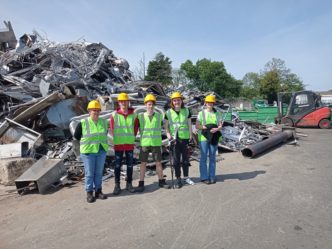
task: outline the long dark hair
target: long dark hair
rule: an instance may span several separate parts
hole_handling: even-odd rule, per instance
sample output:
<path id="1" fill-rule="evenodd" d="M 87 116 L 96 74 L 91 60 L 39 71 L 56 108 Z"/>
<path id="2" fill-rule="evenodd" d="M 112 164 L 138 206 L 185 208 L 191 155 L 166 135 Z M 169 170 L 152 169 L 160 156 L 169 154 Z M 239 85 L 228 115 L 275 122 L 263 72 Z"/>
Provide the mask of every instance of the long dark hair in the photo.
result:
<path id="1" fill-rule="evenodd" d="M 170 108 L 172 108 L 174 110 L 175 107 L 173 105 L 173 101 L 171 98 L 170 104 Z M 181 108 L 184 108 L 184 103 L 183 98 L 181 98 L 182 102 L 181 104 Z"/>

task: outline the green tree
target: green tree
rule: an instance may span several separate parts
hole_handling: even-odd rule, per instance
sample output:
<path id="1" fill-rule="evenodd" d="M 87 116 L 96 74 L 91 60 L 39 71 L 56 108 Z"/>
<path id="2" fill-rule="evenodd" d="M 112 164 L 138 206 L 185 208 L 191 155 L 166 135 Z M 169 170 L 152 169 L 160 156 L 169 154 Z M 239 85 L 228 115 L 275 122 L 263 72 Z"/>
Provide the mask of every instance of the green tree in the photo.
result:
<path id="1" fill-rule="evenodd" d="M 240 95 L 249 99 L 255 98 L 259 98 L 260 96 L 261 78 L 259 74 L 258 73 L 250 72 L 243 77 L 242 81 L 243 85 Z"/>
<path id="2" fill-rule="evenodd" d="M 266 64 L 264 69 L 261 75 L 261 84 L 260 91 L 267 99 L 270 104 L 277 99 L 277 92 L 281 91 L 286 92 L 299 91 L 304 89 L 304 85 L 297 75 L 291 72 L 291 70 L 287 68 L 284 60 L 274 58 Z"/>
<path id="3" fill-rule="evenodd" d="M 172 71 L 171 62 L 169 58 L 164 55 L 160 52 L 158 53 L 157 53 L 154 59 L 155 60 L 150 61 L 148 65 L 147 71 L 147 75 L 145 76 L 145 80 L 152 81 L 156 81 L 161 83 L 165 85 L 168 85 L 172 83 L 172 75 L 171 77 Z"/>
<path id="4" fill-rule="evenodd" d="M 277 70 L 273 70 L 266 72 L 263 76 L 261 80 L 261 94 L 263 94 L 266 98 L 267 99 L 269 104 L 271 104 L 274 102 L 273 101 L 277 100 L 277 93 L 281 90 L 280 79 L 279 74 Z"/>
<path id="5" fill-rule="evenodd" d="M 206 59 L 201 59 L 194 64 L 189 60 L 182 64 L 181 65 L 181 69 L 186 72 L 186 76 L 190 81 L 190 85 L 196 87 L 200 90 L 204 92 L 209 91 L 213 91 L 222 97 L 235 97 L 239 96 L 242 84 L 242 81 L 236 80 L 232 75 L 228 74 L 224 66 L 224 62 L 213 61 Z"/>
<path id="6" fill-rule="evenodd" d="M 186 77 L 189 79 L 189 85 L 190 87 L 194 87 L 197 86 L 201 91 L 204 86 L 199 86 L 200 82 L 199 81 L 199 76 L 198 71 L 196 67 L 192 62 L 193 61 L 187 60 L 186 62 L 181 64 L 180 69 L 181 70 L 184 72 L 185 72 Z"/>

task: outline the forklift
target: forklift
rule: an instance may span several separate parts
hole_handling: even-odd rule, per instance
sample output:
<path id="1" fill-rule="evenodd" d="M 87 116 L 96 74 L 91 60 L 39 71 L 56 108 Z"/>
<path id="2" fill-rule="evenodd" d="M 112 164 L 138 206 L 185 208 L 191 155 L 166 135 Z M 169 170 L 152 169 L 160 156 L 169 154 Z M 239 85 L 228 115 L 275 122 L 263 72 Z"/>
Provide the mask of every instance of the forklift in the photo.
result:
<path id="1" fill-rule="evenodd" d="M 275 120 L 275 123 L 280 124 L 284 124 L 291 127 L 318 127 L 324 129 L 330 128 L 331 124 L 331 111 L 329 107 L 323 106 L 321 99 L 319 95 L 311 91 L 300 91 L 291 93 L 290 98 L 289 103 L 286 114 L 283 113 L 283 100 L 287 94 L 289 95 L 290 93 L 283 92 L 277 93 L 278 103 L 277 102 L 278 110 L 278 115 Z"/>

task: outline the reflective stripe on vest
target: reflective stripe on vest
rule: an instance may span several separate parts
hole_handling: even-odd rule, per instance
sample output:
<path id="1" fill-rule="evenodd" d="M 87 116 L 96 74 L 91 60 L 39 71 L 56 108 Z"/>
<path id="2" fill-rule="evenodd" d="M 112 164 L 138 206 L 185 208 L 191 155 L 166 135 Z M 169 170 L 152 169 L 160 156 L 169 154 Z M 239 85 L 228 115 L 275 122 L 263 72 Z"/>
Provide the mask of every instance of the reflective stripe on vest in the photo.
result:
<path id="1" fill-rule="evenodd" d="M 80 153 L 84 154 L 93 153 L 98 153 L 100 148 L 101 145 L 105 151 L 108 151 L 109 146 L 107 142 L 107 134 L 108 132 L 107 121 L 104 120 L 100 118 L 98 119 L 97 126 L 90 117 L 81 120 L 82 130 L 82 136 L 80 142 Z"/>
<path id="2" fill-rule="evenodd" d="M 114 124 L 113 137 L 114 145 L 127 144 L 134 144 L 135 142 L 134 127 L 134 121 L 136 117 L 136 114 L 129 114 L 125 119 L 123 115 L 113 111 L 112 115 L 114 120 Z"/>
<path id="3" fill-rule="evenodd" d="M 214 124 L 218 125 L 220 123 L 221 119 L 221 114 L 218 112 L 208 112 L 205 110 L 201 110 L 198 115 L 199 119 L 201 125 Z M 201 130 L 198 130 L 198 137 L 199 141 L 206 141 L 207 139 L 201 134 Z"/>
<path id="4" fill-rule="evenodd" d="M 146 112 L 144 113 L 140 113 L 138 116 L 140 124 L 140 132 L 141 136 L 140 143 L 142 147 L 153 146 L 160 146 L 162 145 L 161 120 L 161 114 L 156 112 L 154 112 L 154 113 L 151 120 L 147 113 Z"/>
<path id="5" fill-rule="evenodd" d="M 169 109 L 166 113 L 168 119 L 169 125 L 169 130 L 172 136 L 173 136 L 177 135 L 175 134 L 174 133 L 176 129 L 178 132 L 178 137 L 182 139 L 189 139 L 190 135 L 188 123 L 189 110 L 186 108 L 181 108 L 179 113 L 178 113 L 172 109 Z"/>

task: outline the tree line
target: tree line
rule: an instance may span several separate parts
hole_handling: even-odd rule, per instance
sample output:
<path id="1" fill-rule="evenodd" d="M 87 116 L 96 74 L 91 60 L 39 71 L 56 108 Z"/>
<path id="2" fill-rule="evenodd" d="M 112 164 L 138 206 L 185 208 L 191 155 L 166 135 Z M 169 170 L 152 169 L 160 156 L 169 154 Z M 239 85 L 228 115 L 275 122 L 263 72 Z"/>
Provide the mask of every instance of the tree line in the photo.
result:
<path id="1" fill-rule="evenodd" d="M 249 72 L 240 80 L 234 78 L 226 69 L 222 61 L 214 61 L 204 58 L 199 60 L 194 64 L 190 59 L 182 63 L 179 69 L 173 69 L 171 65 L 172 61 L 160 51 L 148 64 L 147 70 L 145 70 L 145 57 L 140 62 L 140 68 L 136 73 L 136 77 L 141 80 L 156 81 L 166 86 L 185 86 L 191 88 L 196 88 L 203 92 L 213 91 L 223 98 L 229 98 L 244 97 L 249 99 L 258 98 L 266 99 L 270 103 L 276 100 L 278 92 L 288 92 L 304 90 L 304 85 L 300 78 L 290 70 L 282 59 L 272 58 L 272 60 L 266 63 L 263 70 L 259 73 L 255 72 Z"/>

